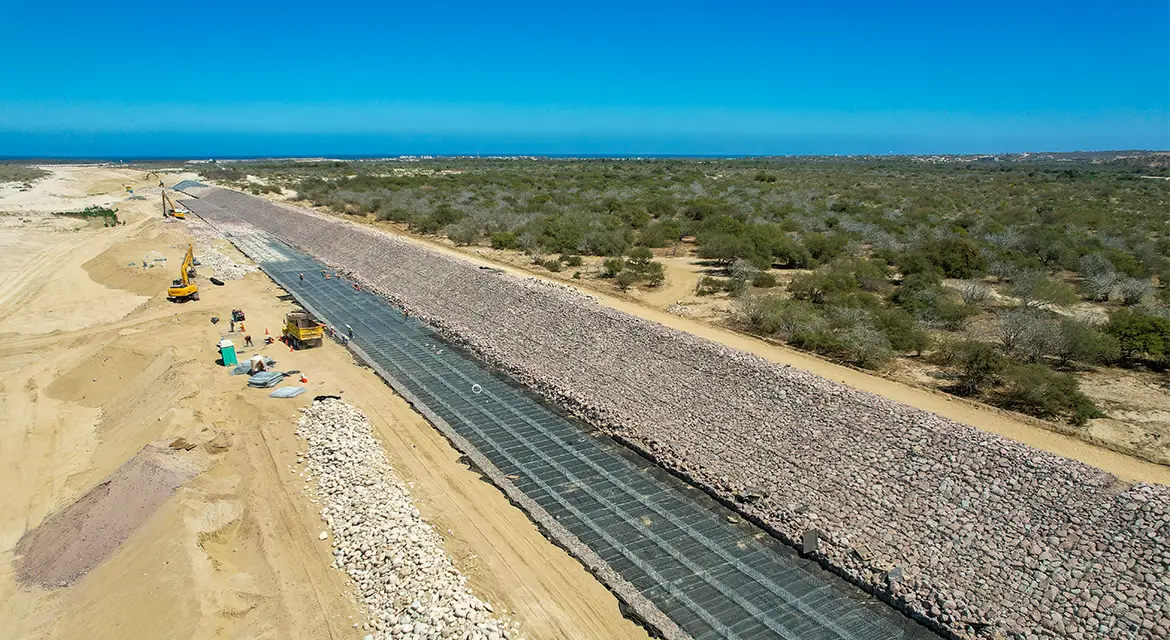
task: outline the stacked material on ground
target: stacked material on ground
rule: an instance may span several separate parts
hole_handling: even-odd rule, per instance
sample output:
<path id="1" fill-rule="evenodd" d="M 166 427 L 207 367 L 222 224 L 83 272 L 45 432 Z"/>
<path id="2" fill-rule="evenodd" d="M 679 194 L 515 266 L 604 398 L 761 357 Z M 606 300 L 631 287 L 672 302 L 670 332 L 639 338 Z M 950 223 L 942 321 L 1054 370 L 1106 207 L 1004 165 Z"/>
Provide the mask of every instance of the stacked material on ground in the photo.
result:
<path id="1" fill-rule="evenodd" d="M 582 296 L 484 269 L 385 234 L 226 190 L 210 190 L 188 206 L 211 219 L 240 218 L 354 276 L 556 402 L 706 488 L 789 541 L 797 541 L 812 528 L 822 533 L 817 558 L 908 612 L 964 638 L 1000 632 L 1016 638 L 1150 638 L 1170 635 L 1170 488 L 1159 485 L 1124 486 L 1100 470 L 781 365 L 614 311 Z"/>
<path id="2" fill-rule="evenodd" d="M 334 566 L 345 571 L 357 586 L 359 597 L 368 609 L 368 627 L 382 638 L 409 639 L 456 638 L 491 640 L 517 637 L 515 627 L 495 617 L 491 605 L 472 595 L 466 586 L 466 578 L 454 568 L 438 534 L 421 519 L 402 482 L 392 470 L 363 413 L 339 400 L 325 399 L 305 408 L 296 433 L 308 442 L 307 457 L 303 458 L 305 475 L 316 480 L 316 491 L 323 505 L 321 514 L 331 533 L 321 532 L 322 539 L 332 538 Z"/>
<path id="3" fill-rule="evenodd" d="M 253 265 L 241 265 L 222 253 L 216 248 L 215 243 L 223 239 L 217 232 L 202 221 L 192 217 L 185 221 L 189 230 L 195 238 L 199 249 L 197 253 L 202 267 L 211 269 L 220 278 L 224 280 L 239 280 L 257 269 Z"/>
<path id="4" fill-rule="evenodd" d="M 73 503 L 62 509 L 22 536 L 14 549 L 18 558 L 16 577 L 21 584 L 38 584 L 46 589 L 68 586 L 107 559 L 185 482 L 196 475 L 200 469 L 197 464 L 176 450 L 152 445 L 144 448 L 104 480 Z"/>

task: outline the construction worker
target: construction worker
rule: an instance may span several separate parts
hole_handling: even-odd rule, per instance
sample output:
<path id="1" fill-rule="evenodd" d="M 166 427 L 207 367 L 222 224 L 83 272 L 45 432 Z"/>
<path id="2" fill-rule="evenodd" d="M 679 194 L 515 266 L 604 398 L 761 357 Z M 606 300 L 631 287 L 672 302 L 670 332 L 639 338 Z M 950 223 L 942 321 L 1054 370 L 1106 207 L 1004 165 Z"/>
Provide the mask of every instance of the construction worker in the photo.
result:
<path id="1" fill-rule="evenodd" d="M 253 341 L 251 336 L 249 335 L 245 335 L 245 339 L 244 346 L 247 347 L 254 347 Z"/>
<path id="2" fill-rule="evenodd" d="M 230 332 L 234 333 L 235 331 L 235 320 L 233 319 L 234 320 L 230 320 L 229 331 Z"/>
<path id="3" fill-rule="evenodd" d="M 304 279 L 304 274 L 302 273 L 299 274 L 299 278 L 302 282 Z"/>
<path id="4" fill-rule="evenodd" d="M 352 339 L 354 336 L 354 332 L 351 326 L 347 324 L 346 327 L 348 337 Z"/>

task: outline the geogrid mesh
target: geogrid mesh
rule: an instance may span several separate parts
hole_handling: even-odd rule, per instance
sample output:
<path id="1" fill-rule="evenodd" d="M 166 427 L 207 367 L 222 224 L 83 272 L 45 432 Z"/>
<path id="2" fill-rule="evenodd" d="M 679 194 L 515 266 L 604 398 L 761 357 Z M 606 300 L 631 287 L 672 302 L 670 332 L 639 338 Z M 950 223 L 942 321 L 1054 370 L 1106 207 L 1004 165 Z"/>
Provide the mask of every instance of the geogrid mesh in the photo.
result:
<path id="1" fill-rule="evenodd" d="M 355 344 L 461 434 L 522 491 L 552 515 L 694 638 L 883 639 L 937 637 L 787 549 L 760 539 L 750 527 L 731 525 L 722 508 L 676 479 L 657 472 L 604 437 L 598 437 L 470 357 L 452 348 L 426 326 L 410 319 L 383 300 L 340 278 L 324 279 L 321 263 L 260 233 L 231 236 L 277 282 L 341 333 L 352 326 Z"/>

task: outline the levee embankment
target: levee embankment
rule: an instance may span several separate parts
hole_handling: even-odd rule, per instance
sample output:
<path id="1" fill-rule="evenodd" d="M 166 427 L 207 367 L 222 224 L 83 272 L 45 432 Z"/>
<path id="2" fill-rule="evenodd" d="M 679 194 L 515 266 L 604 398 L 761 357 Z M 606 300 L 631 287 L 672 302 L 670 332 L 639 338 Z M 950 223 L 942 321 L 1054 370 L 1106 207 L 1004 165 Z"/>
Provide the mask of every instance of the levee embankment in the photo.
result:
<path id="1" fill-rule="evenodd" d="M 817 559 L 903 608 L 964 637 L 998 631 L 1013 637 L 1133 638 L 1164 637 L 1170 632 L 1170 489 L 1161 485 L 1124 486 L 1100 470 L 609 309 L 573 291 L 489 271 L 382 234 L 226 190 L 199 190 L 191 208 L 216 206 L 348 273 L 557 403 L 684 476 L 791 542 L 813 529 L 821 533 Z"/>

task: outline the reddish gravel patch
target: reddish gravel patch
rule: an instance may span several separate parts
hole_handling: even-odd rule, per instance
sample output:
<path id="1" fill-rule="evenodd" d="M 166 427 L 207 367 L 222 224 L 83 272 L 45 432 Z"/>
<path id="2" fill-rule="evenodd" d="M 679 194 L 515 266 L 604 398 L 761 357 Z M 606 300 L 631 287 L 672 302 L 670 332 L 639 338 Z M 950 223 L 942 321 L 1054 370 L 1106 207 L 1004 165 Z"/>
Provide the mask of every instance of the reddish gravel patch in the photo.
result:
<path id="1" fill-rule="evenodd" d="M 149 446 L 144 448 L 107 478 L 75 502 L 49 517 L 36 528 L 25 533 L 14 548 L 18 557 L 16 577 L 20 584 L 52 588 L 68 586 L 110 557 L 154 512 L 179 486 L 198 473 L 198 468 L 180 453 Z"/>

